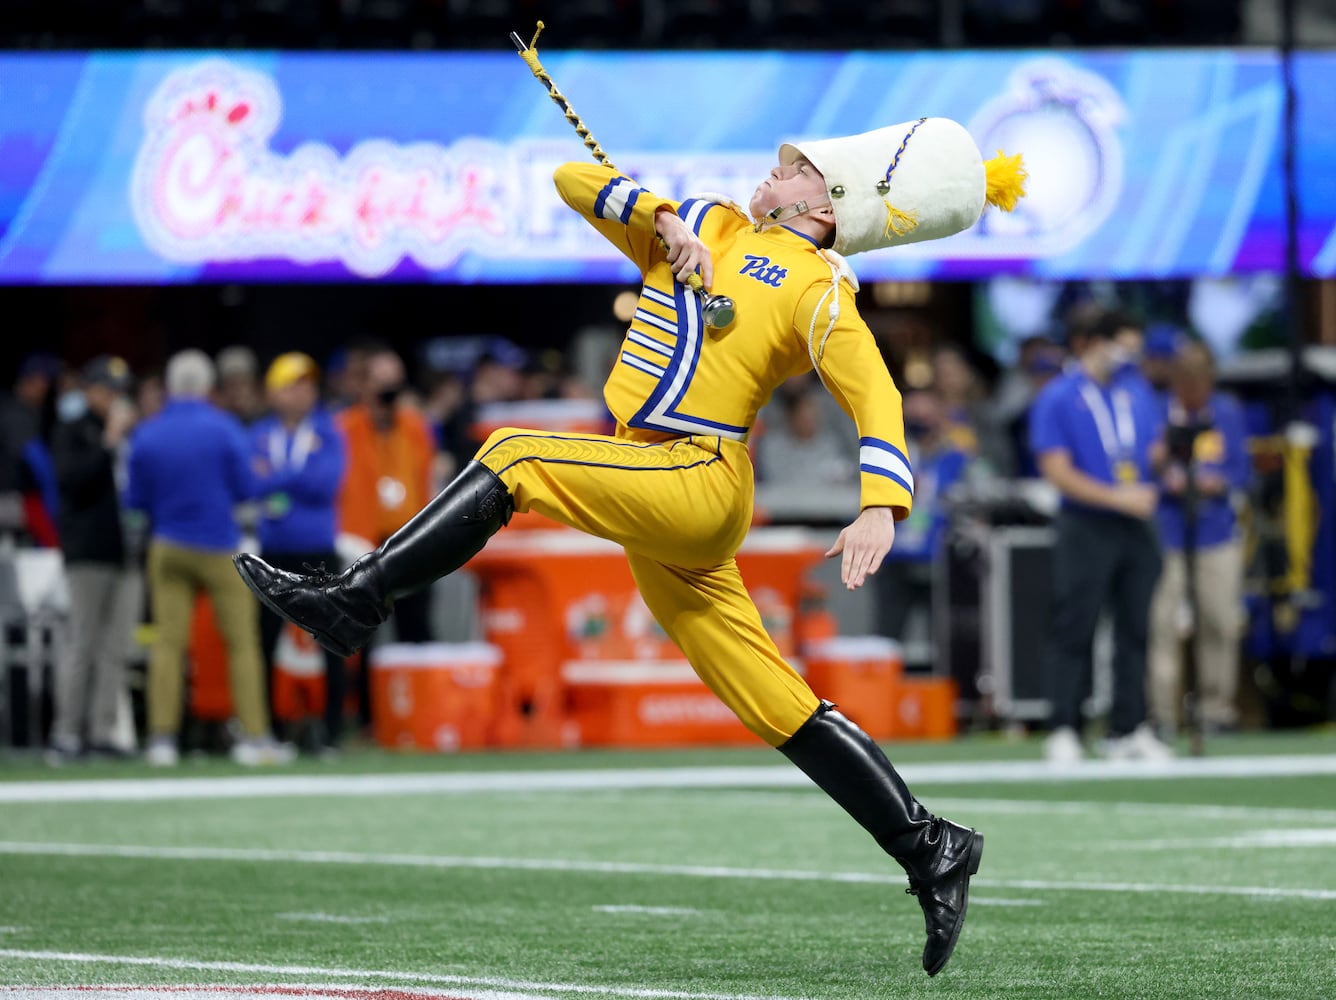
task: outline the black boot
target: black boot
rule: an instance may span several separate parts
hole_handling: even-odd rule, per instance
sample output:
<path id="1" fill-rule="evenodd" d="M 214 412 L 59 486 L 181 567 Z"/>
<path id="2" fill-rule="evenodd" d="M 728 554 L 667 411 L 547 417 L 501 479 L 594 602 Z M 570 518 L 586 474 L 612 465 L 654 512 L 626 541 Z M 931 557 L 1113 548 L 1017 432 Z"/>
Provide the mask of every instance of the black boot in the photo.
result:
<path id="1" fill-rule="evenodd" d="M 488 468 L 475 460 L 409 521 L 376 550 L 360 558 L 341 574 L 317 573 L 306 575 L 274 569 L 257 556 L 241 553 L 233 561 L 243 580 L 267 608 L 310 633 L 320 644 L 345 657 L 368 642 L 378 626 L 389 616 L 395 599 L 414 592 L 459 568 L 481 549 L 489 538 L 509 521 L 515 507 L 505 484 Z"/>
<path id="2" fill-rule="evenodd" d="M 825 704 L 779 749 L 872 835 L 878 844 L 904 868 L 909 877 L 909 892 L 917 897 L 925 917 L 927 939 L 923 954 L 923 967 L 930 976 L 940 971 L 949 959 L 961 931 L 967 907 L 969 877 L 977 872 L 982 854 L 983 835 L 932 815 L 915 799 L 882 751 L 859 727 L 829 705 Z"/>

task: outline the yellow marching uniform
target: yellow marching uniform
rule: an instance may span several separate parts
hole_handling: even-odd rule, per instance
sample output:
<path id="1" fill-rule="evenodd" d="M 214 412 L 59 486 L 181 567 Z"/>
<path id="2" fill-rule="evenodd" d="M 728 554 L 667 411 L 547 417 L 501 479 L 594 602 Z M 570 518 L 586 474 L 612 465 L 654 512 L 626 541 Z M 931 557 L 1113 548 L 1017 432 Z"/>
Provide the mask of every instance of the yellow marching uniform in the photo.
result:
<path id="1" fill-rule="evenodd" d="M 914 483 L 906 454 L 899 395 L 870 332 L 856 312 L 853 285 L 841 272 L 839 259 L 805 235 L 778 225 L 758 232 L 736 206 L 703 199 L 666 201 L 600 164 L 568 163 L 554 177 L 561 197 L 638 266 L 645 280 L 638 305 L 603 393 L 617 424 L 615 436 L 552 433 L 504 427 L 490 436 L 475 457 L 504 482 L 518 511 L 533 511 L 623 546 L 645 603 L 709 688 L 755 733 L 774 747 L 783 744 L 814 714 L 820 702 L 767 635 L 734 559 L 751 523 L 754 479 L 745 441 L 758 411 L 783 380 L 812 368 L 859 428 L 862 507 L 890 506 L 899 520 L 909 513 Z M 656 236 L 654 214 L 663 205 L 678 213 L 711 251 L 714 270 L 713 292 L 733 298 L 739 319 L 725 331 L 705 327 L 700 298 L 675 279 Z"/>
<path id="2" fill-rule="evenodd" d="M 859 429 L 862 507 L 886 507 L 902 520 L 912 505 L 913 477 L 906 457 L 899 395 L 852 301 L 857 288 L 840 254 L 949 236 L 975 223 L 987 204 L 1013 207 L 1026 178 L 1018 156 L 983 160 L 967 130 L 950 120 L 925 118 L 848 137 L 780 147 L 781 166 L 805 157 L 822 176 L 834 220 L 829 251 L 778 221 L 809 210 L 806 200 L 775 207 L 755 226 L 731 203 L 707 199 L 666 202 L 605 165 L 566 164 L 555 172 L 560 196 L 636 264 L 643 276 L 642 294 L 603 393 L 618 426 L 613 436 L 549 433 L 507 427 L 494 433 L 467 466 L 396 534 L 338 574 L 293 574 L 246 553 L 234 557 L 239 573 L 261 602 L 343 656 L 367 644 L 398 599 L 465 565 L 517 511 L 533 511 L 623 545 L 645 603 L 706 684 L 756 733 L 786 756 L 853 817 L 904 870 L 925 917 L 924 971 L 934 976 L 946 965 L 960 936 L 970 879 L 982 862 L 983 835 L 933 814 L 915 799 L 880 747 L 835 707 L 819 701 L 768 637 L 734 560 L 751 522 L 754 480 L 745 441 L 758 411 L 782 380 L 812 367 Z M 661 207 L 676 213 L 712 254 L 714 293 L 733 299 L 737 320 L 721 330 L 706 327 L 700 296 L 675 280 L 655 232 L 655 214 Z"/>

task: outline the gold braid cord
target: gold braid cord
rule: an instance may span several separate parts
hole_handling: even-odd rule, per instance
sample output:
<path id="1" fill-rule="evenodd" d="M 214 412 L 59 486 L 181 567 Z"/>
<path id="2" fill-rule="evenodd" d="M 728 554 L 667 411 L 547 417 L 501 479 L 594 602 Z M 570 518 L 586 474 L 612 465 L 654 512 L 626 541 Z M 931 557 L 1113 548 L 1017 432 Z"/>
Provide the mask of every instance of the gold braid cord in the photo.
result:
<path id="1" fill-rule="evenodd" d="M 534 75 L 546 88 L 550 97 L 562 111 L 566 120 L 571 124 L 586 147 L 597 162 L 611 169 L 616 169 L 582 120 L 575 112 L 539 60 L 536 45 L 538 38 L 544 27 L 544 23 L 540 20 L 529 46 L 518 53 Z"/>
<path id="2" fill-rule="evenodd" d="M 519 54 L 534 75 L 546 88 L 549 96 L 562 111 L 566 120 L 571 124 L 591 154 L 598 163 L 612 170 L 618 170 L 559 90 L 539 59 L 535 46 L 545 24 L 539 20 L 533 37 L 526 48 L 519 48 L 523 40 L 511 33 Z M 694 273 L 688 276 L 687 284 L 694 291 L 704 293 L 702 278 Z M 667 255 L 669 247 L 661 236 L 657 236 L 657 241 Z"/>
<path id="3" fill-rule="evenodd" d="M 919 223 L 915 213 L 903 211 L 892 205 L 889 199 L 883 194 L 883 200 L 887 209 L 887 221 L 883 237 L 903 236 L 916 229 Z M 887 192 L 894 171 L 911 138 L 915 132 L 927 119 L 922 117 L 911 128 L 902 141 L 885 173 L 884 180 Z"/>

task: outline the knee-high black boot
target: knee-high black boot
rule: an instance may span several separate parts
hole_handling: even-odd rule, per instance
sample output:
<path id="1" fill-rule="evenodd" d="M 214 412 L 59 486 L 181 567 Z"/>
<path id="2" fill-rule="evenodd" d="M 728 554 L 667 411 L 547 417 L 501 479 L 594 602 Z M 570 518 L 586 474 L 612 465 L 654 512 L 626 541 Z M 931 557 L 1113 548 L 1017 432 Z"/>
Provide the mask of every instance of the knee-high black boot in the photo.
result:
<path id="1" fill-rule="evenodd" d="M 485 545 L 486 541 L 509 521 L 514 509 L 512 497 L 503 482 L 487 467 L 476 461 L 470 463 L 437 496 L 376 550 L 361 557 L 340 574 L 318 572 L 308 575 L 277 570 L 252 554 L 237 555 L 233 560 L 243 580 L 265 606 L 313 635 L 325 647 L 345 657 L 368 642 L 377 627 L 389 616 L 396 598 L 417 591 L 462 566 Z"/>
<path id="2" fill-rule="evenodd" d="M 878 844 L 904 868 L 909 877 L 909 892 L 916 895 L 924 913 L 927 938 L 923 955 L 923 969 L 933 976 L 944 967 L 959 937 L 967 906 L 969 877 L 977 871 L 982 853 L 983 835 L 930 814 L 912 795 L 881 749 L 857 725 L 826 703 L 779 749 L 874 837 Z"/>

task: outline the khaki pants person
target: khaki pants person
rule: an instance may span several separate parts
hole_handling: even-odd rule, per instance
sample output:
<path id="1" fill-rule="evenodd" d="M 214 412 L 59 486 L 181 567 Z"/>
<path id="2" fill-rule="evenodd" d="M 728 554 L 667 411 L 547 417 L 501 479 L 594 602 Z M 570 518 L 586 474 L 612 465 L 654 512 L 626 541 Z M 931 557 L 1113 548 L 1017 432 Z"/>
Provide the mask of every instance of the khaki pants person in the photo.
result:
<path id="1" fill-rule="evenodd" d="M 1236 540 L 1198 550 L 1196 557 L 1196 574 L 1198 611 L 1197 644 L 1198 682 L 1202 722 L 1229 727 L 1237 722 L 1236 696 L 1238 685 L 1240 632 L 1242 624 L 1242 545 Z M 1183 552 L 1166 552 L 1163 571 L 1155 594 L 1152 609 L 1149 679 L 1152 708 L 1156 722 L 1172 731 L 1178 725 L 1184 664 L 1181 652 L 1186 594 L 1186 573 Z"/>
<path id="2" fill-rule="evenodd" d="M 86 734 L 88 746 L 106 748 L 115 745 L 119 706 L 125 687 L 125 669 L 133 626 L 139 611 L 140 590 L 130 584 L 128 572 L 117 566 L 91 563 L 75 563 L 68 566 L 66 576 L 69 591 L 71 638 L 56 667 L 53 687 L 54 703 L 52 744 L 71 749 L 84 745 Z"/>
<path id="3" fill-rule="evenodd" d="M 232 700 L 245 736 L 258 739 L 269 735 L 269 720 L 264 698 L 263 669 L 256 602 L 233 567 L 230 554 L 191 548 L 156 540 L 149 546 L 148 577 L 156 636 L 149 662 L 148 723 L 150 736 L 176 736 L 181 724 L 183 675 L 196 594 L 203 590 L 210 598 L 220 634 L 226 644 Z"/>

